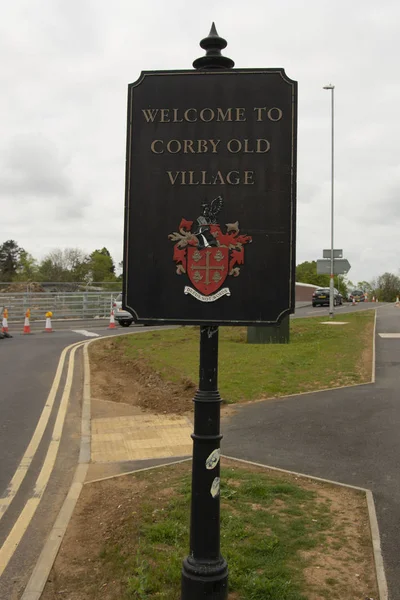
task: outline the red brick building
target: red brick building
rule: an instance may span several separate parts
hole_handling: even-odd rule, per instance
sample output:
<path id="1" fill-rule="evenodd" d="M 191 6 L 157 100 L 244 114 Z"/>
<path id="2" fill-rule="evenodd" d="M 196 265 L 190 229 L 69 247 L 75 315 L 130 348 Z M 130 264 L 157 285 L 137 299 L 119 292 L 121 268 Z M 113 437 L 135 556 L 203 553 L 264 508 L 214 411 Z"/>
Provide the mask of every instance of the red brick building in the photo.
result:
<path id="1" fill-rule="evenodd" d="M 312 293 L 321 286 L 310 284 L 296 282 L 295 295 L 296 302 L 310 302 L 311 304 L 312 298 Z"/>

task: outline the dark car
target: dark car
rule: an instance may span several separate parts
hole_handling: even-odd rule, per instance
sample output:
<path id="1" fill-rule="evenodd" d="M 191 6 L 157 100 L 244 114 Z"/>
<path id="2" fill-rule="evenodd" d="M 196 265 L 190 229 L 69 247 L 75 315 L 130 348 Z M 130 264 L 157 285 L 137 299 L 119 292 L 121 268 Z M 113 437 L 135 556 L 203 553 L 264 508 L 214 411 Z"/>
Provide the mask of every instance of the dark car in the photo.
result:
<path id="1" fill-rule="evenodd" d="M 354 299 L 355 302 L 364 302 L 365 300 L 365 293 L 361 290 L 353 290 L 350 295 L 349 298 L 352 303 L 353 299 Z"/>
<path id="2" fill-rule="evenodd" d="M 312 307 L 327 305 L 331 304 L 330 303 L 330 288 L 320 288 L 315 290 L 312 296 Z M 339 291 L 334 287 L 334 297 L 333 302 L 334 306 L 341 305 L 343 304 L 343 298 Z"/>

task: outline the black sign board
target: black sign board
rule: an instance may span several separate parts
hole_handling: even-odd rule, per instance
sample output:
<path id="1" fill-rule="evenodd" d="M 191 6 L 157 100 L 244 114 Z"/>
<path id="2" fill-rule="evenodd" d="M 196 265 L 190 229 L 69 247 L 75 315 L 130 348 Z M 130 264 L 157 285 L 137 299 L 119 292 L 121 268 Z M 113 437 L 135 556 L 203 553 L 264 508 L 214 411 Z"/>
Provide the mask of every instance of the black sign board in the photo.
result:
<path id="1" fill-rule="evenodd" d="M 127 147 L 124 265 L 124 305 L 139 323 L 212 324 L 249 325 L 278 323 L 286 314 L 294 313 L 297 84 L 280 69 L 235 70 L 143 72 L 138 81 L 129 85 Z"/>

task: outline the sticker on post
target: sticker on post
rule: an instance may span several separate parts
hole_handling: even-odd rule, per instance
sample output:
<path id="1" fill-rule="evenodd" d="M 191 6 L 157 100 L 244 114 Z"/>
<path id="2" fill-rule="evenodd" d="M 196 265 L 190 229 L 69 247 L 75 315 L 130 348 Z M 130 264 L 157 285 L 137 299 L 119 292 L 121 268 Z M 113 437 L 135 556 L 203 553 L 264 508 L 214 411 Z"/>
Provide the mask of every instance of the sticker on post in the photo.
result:
<path id="1" fill-rule="evenodd" d="M 206 461 L 206 469 L 210 470 L 214 469 L 217 465 L 219 461 L 220 457 L 220 450 L 221 449 L 217 448 L 209 455 Z"/>
<path id="2" fill-rule="evenodd" d="M 220 491 L 220 479 L 219 477 L 215 477 L 213 481 L 210 492 L 212 497 L 215 498 L 219 495 Z"/>

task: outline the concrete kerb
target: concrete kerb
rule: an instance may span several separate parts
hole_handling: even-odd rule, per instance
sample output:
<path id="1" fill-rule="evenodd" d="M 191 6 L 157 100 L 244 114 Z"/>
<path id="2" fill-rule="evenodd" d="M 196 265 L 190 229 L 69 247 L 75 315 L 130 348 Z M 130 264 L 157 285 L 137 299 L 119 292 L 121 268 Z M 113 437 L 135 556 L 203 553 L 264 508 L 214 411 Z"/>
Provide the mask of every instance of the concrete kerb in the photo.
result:
<path id="1" fill-rule="evenodd" d="M 20 600 L 39 600 L 42 594 L 81 492 L 83 488 L 91 457 L 91 420 L 90 367 L 88 349 L 90 343 L 109 337 L 105 336 L 86 341 L 83 346 L 84 360 L 84 371 L 83 400 L 81 426 L 81 439 L 79 460 L 70 489 L 50 534 L 23 594 Z M 388 600 L 388 590 L 381 549 L 380 536 L 374 500 L 371 490 L 309 475 L 286 470 L 224 455 L 220 456 L 224 458 L 242 463 L 292 475 L 301 478 L 305 478 L 360 491 L 364 493 L 366 498 L 379 595 L 379 600 Z M 143 468 L 98 479 L 88 482 L 93 483 L 140 472 L 151 470 L 190 461 L 191 457 L 169 463 Z M 372 375 L 370 384 L 375 381 L 375 345 L 376 323 L 376 310 L 375 312 L 373 340 Z"/>

